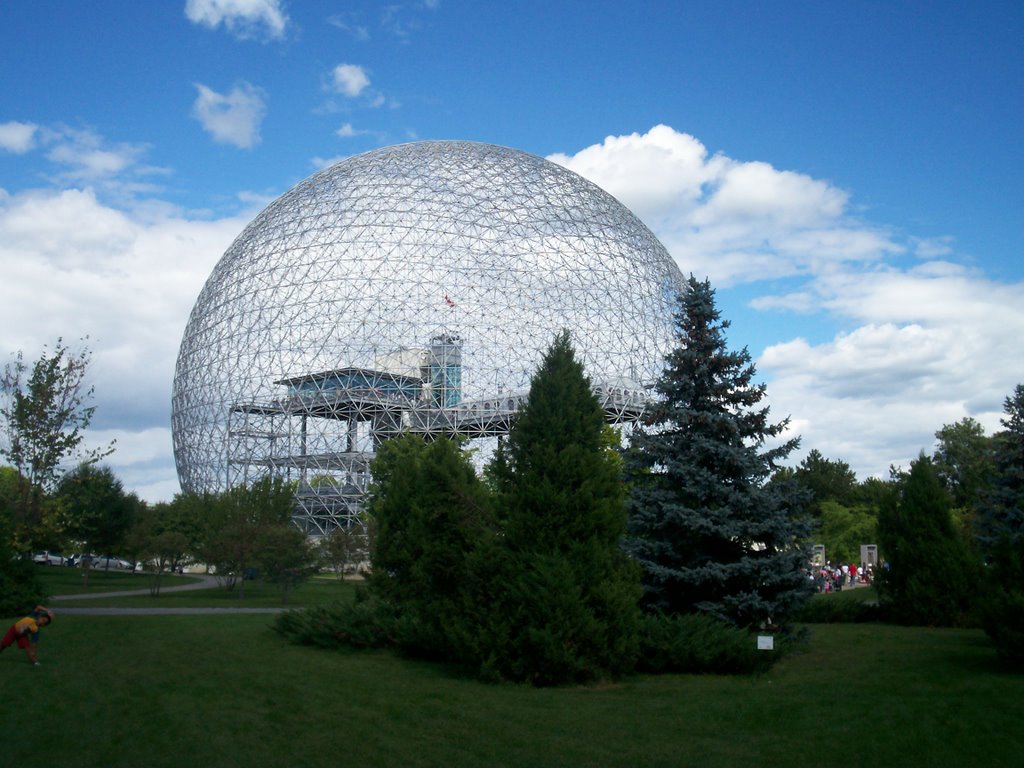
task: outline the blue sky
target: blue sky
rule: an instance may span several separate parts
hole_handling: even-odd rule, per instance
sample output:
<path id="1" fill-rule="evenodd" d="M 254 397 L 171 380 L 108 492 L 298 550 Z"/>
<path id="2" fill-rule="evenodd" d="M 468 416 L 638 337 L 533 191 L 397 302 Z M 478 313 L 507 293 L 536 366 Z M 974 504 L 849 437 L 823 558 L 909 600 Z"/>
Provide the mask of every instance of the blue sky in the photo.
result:
<path id="1" fill-rule="evenodd" d="M 119 439 L 111 466 L 146 499 L 166 498 L 177 489 L 168 427 L 170 379 L 186 317 L 210 269 L 243 226 L 267 203 L 331 160 L 415 139 L 467 139 L 511 146 L 562 162 L 614 193 L 661 237 L 684 271 L 713 280 L 734 347 L 749 346 L 779 417 L 789 414 L 807 449 L 849 462 L 862 478 L 931 450 L 935 430 L 968 415 L 995 430 L 1005 396 L 1024 378 L 1021 172 L 1024 168 L 1024 4 L 987 2 L 646 2 L 288 2 L 281 0 L 78 1 L 0 3 L 0 354 L 22 349 L 30 359 L 57 337 L 90 336 L 98 407 L 94 440 Z"/>

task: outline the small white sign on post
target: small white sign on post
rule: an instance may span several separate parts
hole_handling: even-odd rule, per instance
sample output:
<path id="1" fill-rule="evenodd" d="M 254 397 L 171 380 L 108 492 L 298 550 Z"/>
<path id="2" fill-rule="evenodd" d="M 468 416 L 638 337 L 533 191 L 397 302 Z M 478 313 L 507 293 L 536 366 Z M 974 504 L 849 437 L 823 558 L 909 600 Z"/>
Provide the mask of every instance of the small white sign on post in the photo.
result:
<path id="1" fill-rule="evenodd" d="M 757 640 L 757 646 L 758 650 L 766 650 L 770 651 L 774 650 L 774 637 L 770 635 L 758 635 Z"/>

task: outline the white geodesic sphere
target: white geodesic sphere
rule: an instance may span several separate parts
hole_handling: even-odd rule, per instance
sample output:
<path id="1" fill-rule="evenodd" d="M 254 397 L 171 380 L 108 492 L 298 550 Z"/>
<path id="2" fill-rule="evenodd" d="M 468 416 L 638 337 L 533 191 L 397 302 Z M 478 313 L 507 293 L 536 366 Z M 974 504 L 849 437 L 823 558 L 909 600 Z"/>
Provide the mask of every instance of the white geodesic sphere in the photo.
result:
<path id="1" fill-rule="evenodd" d="M 456 399 L 463 407 L 526 390 L 543 354 L 560 329 L 568 329 L 592 383 L 617 382 L 626 388 L 654 382 L 673 343 L 673 316 L 683 281 L 678 268 L 652 233 L 614 197 L 567 169 L 518 150 L 469 142 L 431 141 L 390 147 L 349 158 L 311 176 L 270 205 L 238 236 L 213 270 L 194 307 L 181 343 L 174 383 L 172 421 L 175 459 L 184 491 L 220 490 L 233 483 L 232 466 L 244 461 L 271 471 L 284 465 L 278 456 L 313 455 L 306 418 L 299 429 L 281 430 L 282 394 L 289 384 L 312 374 L 339 370 L 394 371 L 403 357 L 421 355 L 434 338 L 458 339 L 461 369 Z M 348 450 L 324 437 L 315 449 L 321 456 Z M 256 443 L 264 447 L 260 459 L 243 459 Z"/>

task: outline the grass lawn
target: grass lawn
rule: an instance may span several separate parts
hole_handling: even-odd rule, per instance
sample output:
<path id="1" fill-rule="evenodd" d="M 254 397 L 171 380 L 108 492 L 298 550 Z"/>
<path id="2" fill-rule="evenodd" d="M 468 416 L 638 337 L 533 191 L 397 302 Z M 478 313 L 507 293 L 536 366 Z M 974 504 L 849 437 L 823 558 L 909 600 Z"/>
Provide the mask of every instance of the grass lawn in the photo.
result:
<path id="1" fill-rule="evenodd" d="M 146 574 L 140 574 L 123 571 L 97 569 L 89 571 L 88 586 L 83 583 L 83 573 L 80 568 L 62 567 L 37 567 L 37 574 L 48 595 L 63 595 L 97 593 L 119 590 L 148 589 L 151 577 Z M 162 582 L 163 586 L 181 585 L 198 581 L 197 577 L 165 574 Z"/>
<path id="2" fill-rule="evenodd" d="M 980 631 L 917 629 L 878 625 L 814 625 L 809 646 L 760 677 L 671 676 L 634 678 L 596 687 L 537 690 L 517 685 L 487 686 L 435 665 L 407 661 L 385 652 L 336 652 L 290 645 L 273 633 L 265 615 L 230 616 L 61 617 L 42 633 L 41 666 L 33 669 L 15 647 L 0 655 L 0 740 L 4 764 L 153 768 L 191 765 L 308 768 L 323 766 L 530 766 L 805 766 L 849 762 L 889 766 L 1019 766 L 1024 745 L 1024 677 L 997 673 L 992 649 Z"/>

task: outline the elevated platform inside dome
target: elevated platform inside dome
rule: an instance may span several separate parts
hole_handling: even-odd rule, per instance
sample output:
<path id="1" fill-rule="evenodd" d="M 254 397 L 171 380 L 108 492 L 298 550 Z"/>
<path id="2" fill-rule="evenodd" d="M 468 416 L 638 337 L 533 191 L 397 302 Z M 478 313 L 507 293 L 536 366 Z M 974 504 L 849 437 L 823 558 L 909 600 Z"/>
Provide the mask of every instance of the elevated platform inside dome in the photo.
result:
<path id="1" fill-rule="evenodd" d="M 231 407 L 228 424 L 233 452 L 228 458 L 229 471 L 242 482 L 268 472 L 297 481 L 296 522 L 311 535 L 324 535 L 336 526 L 356 524 L 370 480 L 370 466 L 380 442 L 403 433 L 419 434 L 429 439 L 444 437 L 491 438 L 508 435 L 516 414 L 526 404 L 528 392 L 513 392 L 470 400 L 457 400 L 453 405 L 442 405 L 449 397 L 435 398 L 430 379 L 371 368 L 347 367 L 277 379 L 274 383 L 287 389 L 282 395 L 259 401 L 237 403 Z M 618 377 L 593 386 L 608 424 L 634 423 L 640 418 L 649 399 L 648 388 L 630 379 Z"/>

